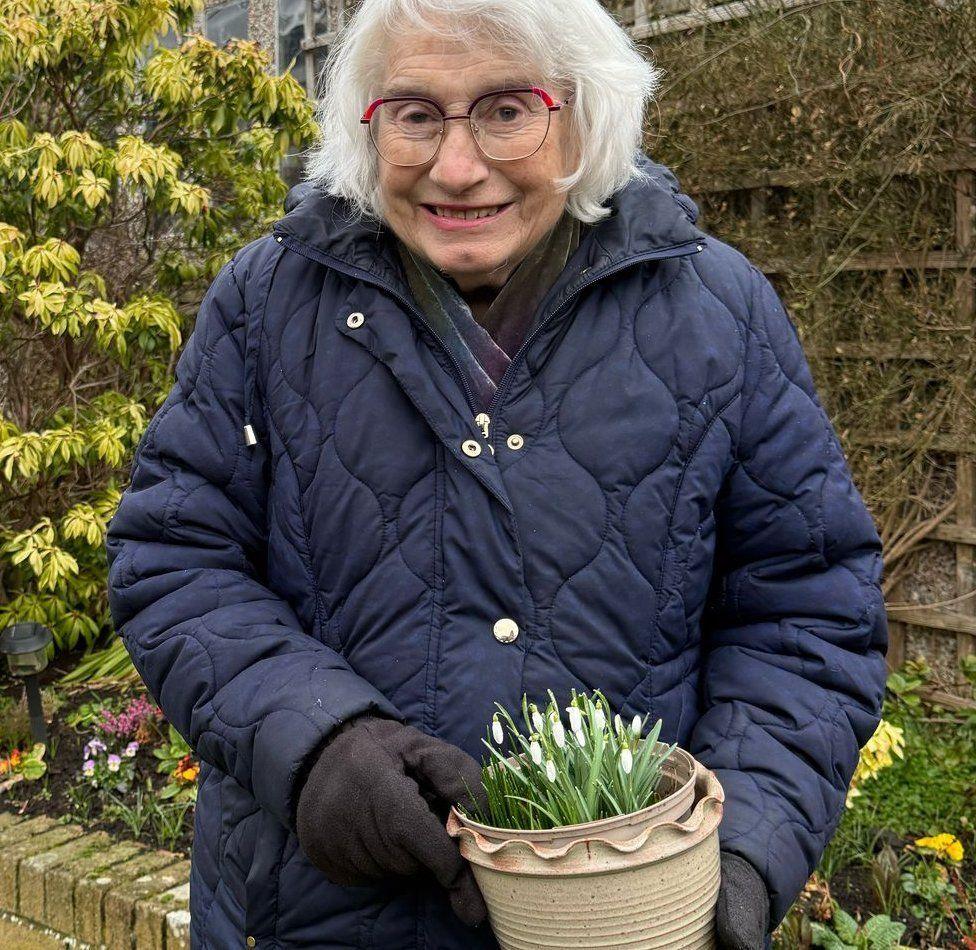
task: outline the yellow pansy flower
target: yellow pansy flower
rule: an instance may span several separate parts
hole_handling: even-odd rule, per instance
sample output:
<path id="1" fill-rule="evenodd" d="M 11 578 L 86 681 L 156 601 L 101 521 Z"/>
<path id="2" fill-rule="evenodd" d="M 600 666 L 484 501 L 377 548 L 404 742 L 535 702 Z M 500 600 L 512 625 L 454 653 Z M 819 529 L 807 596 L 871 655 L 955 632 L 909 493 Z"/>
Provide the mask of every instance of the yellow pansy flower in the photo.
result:
<path id="1" fill-rule="evenodd" d="M 964 854 L 964 849 L 958 838 L 951 834 L 943 833 L 935 836 L 919 838 L 915 840 L 916 846 L 934 851 L 941 857 L 947 857 L 954 861 L 962 861 Z"/>

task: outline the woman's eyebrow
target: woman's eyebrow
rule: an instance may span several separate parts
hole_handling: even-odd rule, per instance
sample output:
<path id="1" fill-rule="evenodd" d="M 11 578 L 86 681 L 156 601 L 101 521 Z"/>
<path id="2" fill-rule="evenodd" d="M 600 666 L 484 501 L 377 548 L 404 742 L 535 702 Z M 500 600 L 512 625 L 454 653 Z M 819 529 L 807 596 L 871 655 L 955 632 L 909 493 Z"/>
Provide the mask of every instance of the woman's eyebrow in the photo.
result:
<path id="1" fill-rule="evenodd" d="M 380 94 L 383 99 L 398 96 L 418 96 L 430 99 L 440 103 L 439 99 L 429 91 L 405 81 L 392 81 Z M 487 92 L 509 88 L 527 88 L 536 85 L 536 80 L 530 80 L 523 77 L 504 78 L 481 84 L 472 99 Z"/>

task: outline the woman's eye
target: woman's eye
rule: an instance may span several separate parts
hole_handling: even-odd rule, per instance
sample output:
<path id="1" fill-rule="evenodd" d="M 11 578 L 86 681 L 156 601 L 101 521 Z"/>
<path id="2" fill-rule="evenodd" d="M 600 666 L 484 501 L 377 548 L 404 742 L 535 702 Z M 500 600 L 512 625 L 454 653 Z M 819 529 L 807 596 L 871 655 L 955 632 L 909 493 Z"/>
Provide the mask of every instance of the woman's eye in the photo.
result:
<path id="1" fill-rule="evenodd" d="M 502 106 L 496 110 L 494 118 L 495 118 L 501 121 L 512 121 L 521 115 L 521 110 L 515 106 Z"/>

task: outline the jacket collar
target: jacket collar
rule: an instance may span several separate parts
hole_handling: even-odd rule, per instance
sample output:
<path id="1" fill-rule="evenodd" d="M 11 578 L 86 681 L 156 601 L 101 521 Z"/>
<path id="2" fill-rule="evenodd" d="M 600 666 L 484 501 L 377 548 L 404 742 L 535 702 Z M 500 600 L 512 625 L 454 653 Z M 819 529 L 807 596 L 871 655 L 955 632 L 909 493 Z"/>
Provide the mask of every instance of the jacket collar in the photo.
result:
<path id="1" fill-rule="evenodd" d="M 651 160 L 642 150 L 637 153 L 638 165 L 648 173 L 649 181 L 631 180 L 608 200 L 612 215 L 585 229 L 576 259 L 588 270 L 615 271 L 622 265 L 646 257 L 666 257 L 669 250 L 705 242 L 707 234 L 695 225 L 699 211 L 694 201 L 682 191 L 675 175 L 665 166 Z M 313 258 L 370 277 L 404 295 L 409 293 L 392 232 L 384 223 L 368 219 L 356 221 L 346 200 L 327 194 L 319 185 L 305 182 L 290 189 L 285 205 L 292 208 L 273 224 L 273 234 L 284 237 L 289 246 L 303 248 Z"/>

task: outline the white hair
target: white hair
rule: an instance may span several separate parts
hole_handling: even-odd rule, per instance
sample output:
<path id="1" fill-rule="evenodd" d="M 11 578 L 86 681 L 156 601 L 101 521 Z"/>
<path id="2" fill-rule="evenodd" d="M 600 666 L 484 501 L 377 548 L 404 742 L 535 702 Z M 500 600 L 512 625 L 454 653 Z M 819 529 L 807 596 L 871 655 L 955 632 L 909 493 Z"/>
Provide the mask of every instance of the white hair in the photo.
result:
<path id="1" fill-rule="evenodd" d="M 391 39 L 421 33 L 467 42 L 475 48 L 493 43 L 518 62 L 533 64 L 540 73 L 540 81 L 575 91 L 575 98 L 566 112 L 581 161 L 571 175 L 553 180 L 557 192 L 568 192 L 566 211 L 584 223 L 595 223 L 611 213 L 603 202 L 629 181 L 648 177 L 637 164 L 636 151 L 642 147 L 645 106 L 657 89 L 662 72 L 647 59 L 626 32 L 598 0 L 364 0 L 330 49 L 320 76 L 322 91 L 315 111 L 322 139 L 309 150 L 302 177 L 333 195 L 347 199 L 356 214 L 383 220 L 377 170 L 378 158 L 359 119 L 370 101 L 377 97 L 385 78 L 386 54 Z"/>

